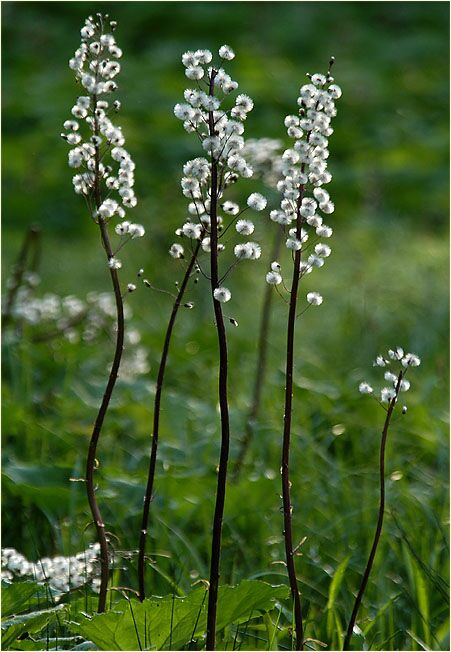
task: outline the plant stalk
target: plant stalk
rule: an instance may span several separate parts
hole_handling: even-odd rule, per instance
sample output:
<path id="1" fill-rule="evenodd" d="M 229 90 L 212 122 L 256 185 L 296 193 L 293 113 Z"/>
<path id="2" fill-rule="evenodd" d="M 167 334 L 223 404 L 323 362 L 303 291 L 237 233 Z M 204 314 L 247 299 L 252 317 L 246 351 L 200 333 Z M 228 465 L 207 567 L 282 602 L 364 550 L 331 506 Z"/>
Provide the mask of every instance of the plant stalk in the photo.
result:
<path id="1" fill-rule="evenodd" d="M 297 650 L 304 650 L 304 635 L 302 611 L 294 561 L 292 525 L 291 485 L 289 473 L 292 409 L 293 385 L 294 347 L 297 300 L 300 272 L 301 248 L 294 253 L 293 276 L 290 294 L 290 299 L 287 329 L 286 370 L 285 403 L 283 439 L 281 469 L 284 524 L 284 537 L 287 568 L 291 592 L 293 601 L 296 637 L 295 645 Z M 300 209 L 305 188 L 301 184 L 297 206 L 296 237 L 300 240 L 302 219 L 300 213 Z"/>
<path id="2" fill-rule="evenodd" d="M 96 451 L 104 420 L 117 378 L 123 350 L 125 328 L 123 303 L 117 269 L 110 268 L 110 274 L 114 291 L 117 315 L 117 330 L 115 351 L 112 365 L 108 380 L 101 404 L 94 425 L 88 451 L 86 471 L 86 483 L 88 500 L 95 525 L 100 546 L 101 580 L 98 607 L 98 613 L 105 612 L 108 581 L 109 577 L 109 555 L 107 538 L 105 532 L 105 527 L 95 495 L 94 476 L 94 469 L 96 465 Z M 100 178 L 99 169 L 100 161 L 99 146 L 95 147 L 95 167 L 94 196 L 96 208 L 100 207 L 101 203 Z M 113 257 L 113 252 L 109 238 L 106 222 L 99 216 L 98 221 L 102 244 L 108 260 Z M 98 135 L 98 122 L 95 118 L 95 134 Z M 94 94 L 93 99 L 95 107 L 97 98 Z"/>
<path id="3" fill-rule="evenodd" d="M 356 599 L 345 637 L 343 646 L 343 650 L 348 650 L 357 616 L 368 581 L 373 564 L 382 530 L 385 505 L 385 454 L 387 438 L 391 419 L 398 395 L 403 374 L 400 370 L 398 377 L 395 396 L 391 401 L 388 408 L 383 428 L 380 447 L 379 468 L 380 496 L 378 518 L 375 534 L 371 550 Z"/>
<path id="4" fill-rule="evenodd" d="M 145 598 L 145 548 L 149 517 L 150 506 L 152 499 L 156 466 L 159 432 L 159 426 L 161 407 L 161 397 L 163 388 L 165 372 L 171 338 L 178 311 L 180 306 L 190 277 L 201 245 L 201 240 L 198 240 L 187 268 L 174 303 L 166 331 L 158 373 L 154 403 L 153 428 L 151 451 L 147 484 L 144 499 L 143 513 L 139 544 L 138 567 L 139 598 L 142 602 Z"/>
<path id="5" fill-rule="evenodd" d="M 221 445 L 217 484 L 216 500 L 213 525 L 210 573 L 207 619 L 207 627 L 206 650 L 214 650 L 216 641 L 216 621 L 221 543 L 222 526 L 225 498 L 230 435 L 227 390 L 228 359 L 226 333 L 221 304 L 212 295 L 218 337 L 219 353 L 219 380 L 218 387 L 221 421 Z M 218 253 L 217 249 L 218 241 L 217 214 L 218 190 L 218 174 L 217 163 L 212 154 L 211 173 L 211 185 L 210 236 L 211 254 L 210 258 L 211 274 L 211 290 L 212 294 L 219 284 L 218 263 Z M 215 135 L 214 119 L 213 112 L 209 111 L 209 133 L 211 137 Z M 212 69 L 209 92 L 213 97 L 216 71 Z"/>

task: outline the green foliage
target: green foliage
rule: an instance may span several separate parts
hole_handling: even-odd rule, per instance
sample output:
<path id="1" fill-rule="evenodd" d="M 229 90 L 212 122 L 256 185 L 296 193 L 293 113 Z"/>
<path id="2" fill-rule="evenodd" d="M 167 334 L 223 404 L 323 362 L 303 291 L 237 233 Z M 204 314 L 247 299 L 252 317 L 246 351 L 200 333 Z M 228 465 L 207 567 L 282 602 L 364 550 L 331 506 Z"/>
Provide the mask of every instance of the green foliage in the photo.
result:
<path id="1" fill-rule="evenodd" d="M 335 75 L 344 92 L 331 141 L 332 193 L 336 206 L 332 255 L 321 273 L 307 277 L 301 292 L 317 290 L 326 298 L 323 306 L 304 315 L 297 326 L 293 447 L 293 530 L 297 541 L 307 537 L 296 560 L 306 618 L 306 635 L 338 650 L 371 544 L 377 512 L 377 459 L 382 413 L 377 404 L 356 395 L 361 379 L 373 380 L 371 362 L 377 352 L 397 344 L 418 352 L 423 361 L 408 396 L 408 413 L 394 423 L 389 438 L 387 468 L 387 511 L 380 545 L 358 620 L 362 634 L 353 638 L 353 649 L 449 649 L 448 292 L 448 7 L 446 3 L 256 2 L 96 3 L 118 20 L 117 38 L 124 50 L 121 123 L 136 164 L 138 204 L 133 219 L 144 224 L 150 235 L 123 256 L 123 282 L 133 281 L 138 267 L 144 267 L 154 285 L 170 291 L 181 272 L 166 252 L 187 210 L 178 188 L 182 162 L 199 151 L 171 113 L 186 85 L 178 56 L 186 49 L 230 43 L 238 55 L 230 70 L 257 105 L 246 126 L 248 135 L 285 139 L 282 116 L 291 112 L 305 72 L 323 68 L 332 53 L 337 59 Z M 36 221 L 44 228 L 40 293 L 78 294 L 110 290 L 101 246 L 81 200 L 72 193 L 66 146 L 57 139 L 78 90 L 65 64 L 78 44 L 78 30 L 88 10 L 86 3 L 3 2 L 3 275 L 8 276 L 27 226 Z M 83 476 L 87 445 L 111 356 L 111 341 L 106 337 L 91 345 L 58 340 L 33 345 L 28 329 L 18 338 L 3 343 L 3 545 L 15 547 L 29 558 L 78 553 L 94 538 L 83 482 L 70 482 Z M 202 282 L 187 291 L 196 308 L 179 314 L 171 347 L 163 405 L 155 494 L 151 512 L 146 579 L 151 598 L 142 606 L 131 600 L 142 644 L 145 618 L 155 640 L 168 647 L 168 614 L 176 618 L 172 644 L 188 642 L 193 630 L 183 629 L 183 612 L 190 624 L 204 592 L 191 586 L 208 575 L 219 438 L 216 407 L 217 353 L 210 302 Z M 274 300 L 262 408 L 242 477 L 227 489 L 221 569 L 222 591 L 245 591 L 249 578 L 287 586 L 280 507 L 280 456 L 286 305 Z M 154 383 L 170 304 L 167 296 L 140 288 L 126 299 L 150 359 L 150 373 L 129 383 L 120 378 L 99 448 L 98 497 L 114 546 L 114 586 L 136 587 L 136 550 L 149 451 Z M 66 595 L 60 611 L 41 599 L 32 582 L 17 581 L 3 593 L 6 646 L 24 650 L 51 647 L 94 649 L 87 629 L 105 621 L 112 625 L 99 633 L 112 638 L 119 620 L 132 649 L 138 644 L 129 604 L 110 591 L 112 612 L 94 616 L 96 598 L 84 590 Z M 262 217 L 255 230 L 265 247 L 261 260 L 233 275 L 230 310 L 240 327 L 229 329 L 232 462 L 244 431 L 254 379 L 257 328 L 274 226 Z M 253 607 L 254 590 L 242 601 L 227 599 L 220 644 L 228 649 L 291 649 L 292 612 L 286 590 L 258 582 L 262 603 Z M 267 191 L 249 180 L 230 192 L 238 203 L 252 190 Z M 77 621 L 89 641 L 80 642 L 69 621 Z M 204 632 L 203 609 L 195 636 Z M 160 632 L 156 611 L 165 614 Z"/>
<path id="2" fill-rule="evenodd" d="M 60 617 L 62 617 L 65 610 L 64 606 L 61 606 L 25 614 L 14 615 L 7 619 L 3 620 L 1 625 L 2 633 L 2 650 L 14 649 L 15 642 L 26 634 L 29 636 L 40 632 L 50 624 L 55 622 Z"/>
<path id="3" fill-rule="evenodd" d="M 106 614 L 100 614 L 80 622 L 79 631 L 87 638 L 94 642 L 100 650 L 173 649 L 185 649 L 191 642 L 203 640 L 206 634 L 206 614 L 207 610 L 206 589 L 200 587 L 184 597 L 179 597 L 168 595 L 160 599 L 150 598 L 141 603 L 136 600 L 123 600 L 115 605 L 113 610 Z M 220 634 L 225 628 L 233 624 L 238 625 L 263 612 L 271 610 L 276 600 L 287 599 L 289 590 L 286 586 L 274 587 L 260 581 L 243 581 L 237 587 L 223 586 L 219 588 L 217 630 Z"/>

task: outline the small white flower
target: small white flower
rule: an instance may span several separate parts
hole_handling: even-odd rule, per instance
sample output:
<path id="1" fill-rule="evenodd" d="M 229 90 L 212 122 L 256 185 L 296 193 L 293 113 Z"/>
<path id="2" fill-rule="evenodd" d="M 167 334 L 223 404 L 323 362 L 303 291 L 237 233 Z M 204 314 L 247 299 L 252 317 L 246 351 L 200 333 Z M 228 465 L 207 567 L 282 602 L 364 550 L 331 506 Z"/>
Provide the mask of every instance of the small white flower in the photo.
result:
<path id="1" fill-rule="evenodd" d="M 369 394 L 373 393 L 373 389 L 368 383 L 364 382 L 361 382 L 359 386 L 359 392 L 363 394 Z"/>
<path id="2" fill-rule="evenodd" d="M 202 228 L 200 224 L 190 223 L 192 222 L 186 222 L 182 227 L 182 233 L 187 237 L 193 239 L 200 239 L 202 232 Z"/>
<path id="3" fill-rule="evenodd" d="M 184 250 L 183 246 L 177 243 L 173 243 L 175 244 L 172 244 L 169 250 L 170 255 L 174 258 L 177 259 L 182 258 L 184 254 Z"/>
<path id="4" fill-rule="evenodd" d="M 381 391 L 381 401 L 384 402 L 388 402 L 394 398 L 395 398 L 396 394 L 396 392 L 394 388 L 383 387 Z"/>
<path id="5" fill-rule="evenodd" d="M 237 232 L 243 235 L 249 235 L 253 233 L 255 228 L 253 223 L 252 222 L 247 220 L 242 219 L 237 222 L 235 227 Z"/>
<path id="6" fill-rule="evenodd" d="M 395 384 L 396 386 L 397 382 L 398 378 L 397 378 L 396 374 L 387 371 L 384 375 L 384 379 Z"/>
<path id="7" fill-rule="evenodd" d="M 281 268 L 281 266 L 277 261 L 273 261 L 271 264 L 271 270 L 276 272 L 280 272 Z"/>
<path id="8" fill-rule="evenodd" d="M 127 220 L 123 222 L 118 224 L 115 228 L 115 232 L 119 235 L 126 235 L 129 231 L 130 224 Z"/>
<path id="9" fill-rule="evenodd" d="M 254 107 L 254 103 L 252 99 L 248 96 L 244 94 L 241 94 L 237 96 L 236 101 L 236 106 L 240 109 L 245 113 L 246 113 L 250 112 L 253 108 Z"/>
<path id="10" fill-rule="evenodd" d="M 323 86 L 326 82 L 327 80 L 324 74 L 316 73 L 311 76 L 311 82 L 316 86 Z"/>
<path id="11" fill-rule="evenodd" d="M 109 268 L 114 269 L 120 269 L 122 266 L 122 264 L 120 260 L 114 257 L 110 257 L 112 258 L 109 258 L 108 263 Z"/>
<path id="12" fill-rule="evenodd" d="M 277 271 L 271 270 L 266 275 L 266 282 L 271 285 L 278 285 L 282 282 L 282 278 L 281 274 Z"/>
<path id="13" fill-rule="evenodd" d="M 321 211 L 327 214 L 330 214 L 334 212 L 335 208 L 334 203 L 330 201 L 322 203 L 320 203 L 319 207 Z"/>
<path id="14" fill-rule="evenodd" d="M 228 302 L 231 298 L 231 293 L 229 289 L 225 287 L 219 287 L 214 290 L 213 294 L 215 299 L 219 302 L 224 303 Z"/>
<path id="15" fill-rule="evenodd" d="M 335 99 L 339 99 L 341 97 L 342 93 L 341 87 L 335 84 L 332 84 L 328 89 L 329 94 Z"/>
<path id="16" fill-rule="evenodd" d="M 401 362 L 404 367 L 413 366 L 411 367 L 416 367 L 420 365 L 421 363 L 421 359 L 415 354 L 411 353 L 407 353 Z"/>
<path id="17" fill-rule="evenodd" d="M 143 237 L 145 234 L 145 230 L 143 226 L 139 224 L 133 224 L 133 223 L 129 225 L 128 232 L 131 236 L 134 240 L 134 238 Z"/>
<path id="18" fill-rule="evenodd" d="M 291 250 L 296 251 L 300 250 L 302 246 L 302 245 L 301 241 L 295 238 L 288 238 L 286 241 L 286 247 Z"/>
<path id="19" fill-rule="evenodd" d="M 251 208 L 257 211 L 263 211 L 267 204 L 267 200 L 264 196 L 259 193 L 252 193 L 247 200 L 247 205 Z"/>
<path id="20" fill-rule="evenodd" d="M 136 289 L 136 285 L 131 283 L 130 282 L 127 286 L 128 292 L 134 292 Z"/>
<path id="21" fill-rule="evenodd" d="M 403 379 L 400 383 L 399 389 L 404 392 L 409 390 L 410 388 L 410 381 Z"/>
<path id="22" fill-rule="evenodd" d="M 204 70 L 202 67 L 198 66 L 191 66 L 193 67 L 188 67 L 185 71 L 185 73 L 186 77 L 192 80 L 200 80 L 204 75 Z"/>
<path id="23" fill-rule="evenodd" d="M 323 300 L 323 298 L 319 293 L 315 292 L 311 292 L 307 294 L 307 302 L 311 305 L 313 305 L 318 306 L 322 304 Z"/>
<path id="24" fill-rule="evenodd" d="M 219 52 L 219 56 L 223 59 L 227 60 L 231 60 L 234 59 L 235 55 L 234 51 L 228 45 L 224 45 L 220 47 Z"/>
<path id="25" fill-rule="evenodd" d="M 331 236 L 333 232 L 332 228 L 323 224 L 322 224 L 316 227 L 316 234 L 321 237 L 325 237 L 327 238 L 331 237 Z"/>
<path id="26" fill-rule="evenodd" d="M 385 367 L 388 363 L 389 365 L 389 361 L 385 360 L 383 356 L 379 355 L 378 355 L 374 363 L 373 362 L 373 366 Z"/>
<path id="27" fill-rule="evenodd" d="M 326 257 L 330 256 L 331 252 L 331 248 L 328 245 L 320 243 L 316 245 L 315 246 L 315 252 L 318 256 L 322 257 Z"/>
<path id="28" fill-rule="evenodd" d="M 397 360 L 398 361 L 403 359 L 404 353 L 403 349 L 400 347 L 398 347 L 394 350 L 389 349 L 388 354 L 389 358 L 393 360 Z"/>

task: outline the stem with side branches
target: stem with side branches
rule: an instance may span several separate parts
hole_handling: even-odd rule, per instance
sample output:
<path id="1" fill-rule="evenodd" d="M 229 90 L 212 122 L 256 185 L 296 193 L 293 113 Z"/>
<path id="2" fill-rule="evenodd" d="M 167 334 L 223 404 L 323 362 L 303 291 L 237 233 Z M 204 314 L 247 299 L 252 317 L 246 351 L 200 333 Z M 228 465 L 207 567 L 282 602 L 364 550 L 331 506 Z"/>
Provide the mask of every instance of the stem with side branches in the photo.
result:
<path id="1" fill-rule="evenodd" d="M 171 338 L 178 311 L 180 306 L 198 254 L 201 244 L 201 239 L 196 244 L 174 303 L 166 331 L 158 373 L 154 403 L 153 426 L 152 443 L 147 484 L 144 499 L 143 514 L 139 544 L 138 567 L 139 598 L 142 602 L 145 598 L 145 548 L 149 517 L 150 506 L 152 498 L 156 466 L 159 432 L 159 426 L 161 407 L 161 397 L 163 388 L 165 372 Z"/>
<path id="2" fill-rule="evenodd" d="M 213 526 L 207 619 L 207 627 L 206 650 L 215 650 L 216 634 L 216 621 L 221 543 L 222 526 L 225 498 L 230 434 L 227 389 L 228 359 L 226 333 L 222 310 L 221 303 L 212 296 L 218 337 L 219 353 L 219 382 L 218 387 L 221 421 L 221 445 L 217 484 L 216 500 Z M 218 191 L 218 171 L 217 162 L 212 153 L 211 174 L 211 185 L 210 236 L 211 254 L 210 258 L 211 266 L 211 289 L 212 295 L 219 284 L 218 263 L 218 236 L 217 213 Z M 209 136 L 214 137 L 215 131 L 213 111 L 209 111 Z M 214 80 L 217 72 L 212 70 L 209 82 L 209 95 L 214 96 Z"/>
<path id="3" fill-rule="evenodd" d="M 117 378 L 123 350 L 125 325 L 123 302 L 117 269 L 110 268 L 110 272 L 115 298 L 117 317 L 117 330 L 115 351 L 112 365 L 104 395 L 94 425 L 89 446 L 86 469 L 86 483 L 88 500 L 95 525 L 100 546 L 101 580 L 98 607 L 98 613 L 105 612 L 108 581 L 109 577 L 109 560 L 108 543 L 105 531 L 105 527 L 95 495 L 94 476 L 94 471 L 96 464 L 96 452 L 104 420 Z M 99 146 L 95 147 L 95 165 L 94 196 L 96 208 L 100 207 L 101 203 L 100 176 L 99 169 L 100 161 Z M 103 247 L 109 260 L 113 257 L 113 253 L 108 233 L 107 225 L 103 218 L 99 216 L 98 223 Z M 99 131 L 97 118 L 95 119 L 95 136 Z M 93 100 L 96 107 L 97 98 L 94 94 Z"/>
<path id="4" fill-rule="evenodd" d="M 291 484 L 289 474 L 291 427 L 292 415 L 293 382 L 294 348 L 297 299 L 300 273 L 301 249 L 295 251 L 293 269 L 293 277 L 291 287 L 287 330 L 286 367 L 286 376 L 284 422 L 281 468 L 284 524 L 284 537 L 287 568 L 291 592 L 293 601 L 296 637 L 296 650 L 304 650 L 304 635 L 302 611 L 294 561 L 292 525 Z M 297 203 L 296 228 L 296 238 L 300 240 L 302 220 L 300 209 L 305 188 L 302 184 L 299 189 L 299 197 Z"/>

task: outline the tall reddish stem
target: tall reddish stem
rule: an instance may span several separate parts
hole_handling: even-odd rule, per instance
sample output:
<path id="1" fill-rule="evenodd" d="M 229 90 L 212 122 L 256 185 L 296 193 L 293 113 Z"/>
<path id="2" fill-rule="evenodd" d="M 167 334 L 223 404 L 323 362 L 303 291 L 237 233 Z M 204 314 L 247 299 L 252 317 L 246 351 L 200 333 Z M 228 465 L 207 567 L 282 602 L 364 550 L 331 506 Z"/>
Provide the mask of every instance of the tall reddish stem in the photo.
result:
<path id="1" fill-rule="evenodd" d="M 213 526 L 210 573 L 207 619 L 207 629 L 206 650 L 214 650 L 216 641 L 216 621 L 221 544 L 222 527 L 225 499 L 230 434 L 227 389 L 228 359 L 226 333 L 221 304 L 213 297 L 213 302 L 219 346 L 219 380 L 218 387 L 221 421 L 221 445 L 217 484 L 216 500 Z M 210 240 L 211 250 L 210 263 L 211 289 L 212 295 L 219 284 L 218 261 L 218 236 L 217 213 L 218 191 L 218 170 L 217 163 L 212 153 L 211 172 L 211 181 Z M 214 118 L 213 112 L 209 111 L 209 134 L 212 138 L 215 134 Z M 212 97 L 214 94 L 214 80 L 217 73 L 213 69 L 210 78 L 209 92 Z"/>
<path id="2" fill-rule="evenodd" d="M 117 330 L 115 351 L 112 365 L 104 394 L 94 425 L 89 446 L 86 469 L 86 478 L 87 496 L 97 533 L 100 549 L 101 579 L 98 607 L 98 613 L 105 612 L 108 581 L 109 577 L 109 560 L 108 543 L 105 531 L 105 525 L 96 499 L 94 481 L 94 470 L 96 466 L 96 459 L 97 447 L 105 417 L 117 378 L 123 350 L 125 325 L 123 303 L 117 270 L 111 267 L 110 272 L 115 298 L 117 317 Z M 99 169 L 100 163 L 100 157 L 99 146 L 95 147 L 95 164 L 94 195 L 95 204 L 97 211 L 101 205 L 100 173 Z M 110 241 L 106 222 L 99 215 L 98 220 L 102 244 L 109 261 L 113 257 L 113 253 Z M 94 133 L 98 136 L 99 130 L 97 118 L 94 120 Z M 93 102 L 96 107 L 97 98 L 94 94 Z"/>
<path id="3" fill-rule="evenodd" d="M 174 303 L 167 328 L 158 372 L 156 390 L 154 402 L 153 427 L 152 441 L 148 477 L 144 501 L 143 514 L 139 544 L 138 567 L 139 598 L 142 602 L 145 598 L 145 549 L 149 517 L 150 508 L 153 492 L 153 487 L 155 475 L 159 433 L 159 427 L 161 407 L 161 397 L 163 388 L 165 372 L 171 338 L 178 311 L 180 306 L 190 277 L 201 245 L 201 239 L 197 243 L 187 268 Z"/>
<path id="4" fill-rule="evenodd" d="M 395 397 L 390 401 L 385 420 L 382 433 L 379 458 L 379 474 L 380 494 L 378 518 L 372 546 L 365 570 L 363 575 L 358 593 L 356 598 L 344 641 L 343 649 L 347 650 L 349 646 L 358 613 L 369 578 L 374 561 L 381 534 L 383 524 L 385 504 L 385 454 L 387 438 L 391 419 L 396 402 L 402 380 L 403 372 L 400 370 L 395 391 Z"/>

